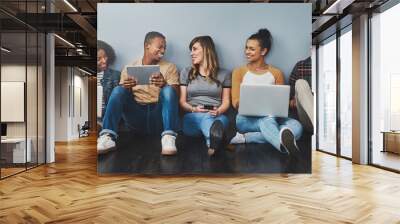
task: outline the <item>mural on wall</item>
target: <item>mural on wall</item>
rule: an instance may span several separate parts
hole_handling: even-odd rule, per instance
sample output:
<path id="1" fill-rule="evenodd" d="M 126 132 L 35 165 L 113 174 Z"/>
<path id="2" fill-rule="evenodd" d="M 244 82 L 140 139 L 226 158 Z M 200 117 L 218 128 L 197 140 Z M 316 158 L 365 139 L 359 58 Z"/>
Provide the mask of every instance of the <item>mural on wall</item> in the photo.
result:
<path id="1" fill-rule="evenodd" d="M 311 91 L 311 62 L 310 58 L 311 34 L 311 4 L 219 4 L 98 4 L 97 91 L 97 113 L 99 130 L 97 144 L 99 174 L 114 173 L 159 174 L 270 173 L 311 173 L 311 138 L 313 131 L 313 95 Z"/>

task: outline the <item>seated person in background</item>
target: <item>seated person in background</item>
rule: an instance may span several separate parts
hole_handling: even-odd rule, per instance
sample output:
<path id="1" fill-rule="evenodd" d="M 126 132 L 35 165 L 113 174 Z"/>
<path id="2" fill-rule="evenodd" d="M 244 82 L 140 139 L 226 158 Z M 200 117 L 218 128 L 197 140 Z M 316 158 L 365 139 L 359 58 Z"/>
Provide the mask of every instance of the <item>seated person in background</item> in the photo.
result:
<path id="1" fill-rule="evenodd" d="M 224 132 L 228 126 L 228 117 L 223 113 L 226 113 L 230 105 L 231 74 L 226 70 L 219 68 L 218 59 L 213 40 L 210 36 L 197 36 L 190 43 L 189 48 L 191 52 L 192 65 L 184 69 L 181 73 L 180 81 L 181 85 L 180 105 L 183 111 L 187 112 L 183 118 L 183 131 L 185 135 L 192 136 L 204 136 L 208 149 L 208 154 L 211 155 L 223 145 Z"/>
<path id="2" fill-rule="evenodd" d="M 302 134 L 302 125 L 296 120 L 285 117 L 273 117 L 269 116 L 261 117 L 237 115 L 236 120 L 236 124 L 238 132 L 235 137 L 231 140 L 231 144 L 246 143 L 270 143 L 278 150 L 285 153 L 296 155 L 299 150 L 296 144 L 296 139 L 300 138 Z M 232 77 L 232 105 L 237 111 L 239 107 L 240 87 L 241 84 L 253 84 L 280 85 L 284 85 L 284 77 L 281 71 L 271 65 L 265 63 L 265 58 L 271 47 L 272 38 L 270 32 L 266 29 L 260 29 L 259 31 L 248 38 L 245 48 L 245 53 L 248 63 L 238 68 L 234 69 Z"/>
<path id="3" fill-rule="evenodd" d="M 161 33 L 152 31 L 146 34 L 144 42 L 144 53 L 143 57 L 126 66 L 122 72 L 121 76 L 120 85 L 113 90 L 109 101 L 107 107 L 103 121 L 103 129 L 100 133 L 97 147 L 98 153 L 105 153 L 115 148 L 115 141 L 118 137 L 117 130 L 120 120 L 123 119 L 125 123 L 130 129 L 146 134 L 161 134 L 162 154 L 167 155 L 175 154 L 177 150 L 175 145 L 176 133 L 179 124 L 178 109 L 178 101 L 179 75 L 174 64 L 162 60 L 166 49 L 166 39 Z M 160 65 L 160 73 L 152 74 L 150 78 L 150 85 L 136 85 L 137 80 L 127 74 L 127 67 L 134 65 Z"/>
<path id="4" fill-rule="evenodd" d="M 314 114 L 314 104 L 312 90 L 311 92 L 312 72 L 311 57 L 308 57 L 307 59 L 297 62 L 293 69 L 289 78 L 290 90 L 290 108 L 297 111 L 297 115 L 305 130 L 313 134 L 314 120 L 313 122 Z"/>
<path id="5" fill-rule="evenodd" d="M 98 40 L 97 43 L 97 71 L 98 69 L 97 78 L 97 90 L 98 88 L 97 101 L 98 104 L 97 109 L 97 116 L 100 121 L 103 118 L 105 111 L 107 105 L 112 91 L 115 87 L 119 85 L 120 77 L 120 72 L 108 67 L 115 61 L 115 53 L 112 47 L 104 41 Z"/>

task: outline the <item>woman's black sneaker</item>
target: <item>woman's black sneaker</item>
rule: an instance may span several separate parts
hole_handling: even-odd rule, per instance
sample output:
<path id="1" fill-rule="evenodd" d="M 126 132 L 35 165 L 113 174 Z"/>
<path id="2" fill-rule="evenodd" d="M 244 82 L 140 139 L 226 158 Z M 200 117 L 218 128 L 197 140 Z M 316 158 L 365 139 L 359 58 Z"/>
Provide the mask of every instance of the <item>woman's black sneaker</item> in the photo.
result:
<path id="1" fill-rule="evenodd" d="M 218 120 L 215 120 L 210 128 L 210 148 L 212 149 L 217 150 L 223 145 L 224 137 L 224 130 L 222 122 Z"/>
<path id="2" fill-rule="evenodd" d="M 281 147 L 283 147 L 289 154 L 289 156 L 293 156 L 297 157 L 299 153 L 299 149 L 297 146 L 296 141 L 294 135 L 290 129 L 288 128 L 283 128 L 280 133 L 281 143 Z"/>

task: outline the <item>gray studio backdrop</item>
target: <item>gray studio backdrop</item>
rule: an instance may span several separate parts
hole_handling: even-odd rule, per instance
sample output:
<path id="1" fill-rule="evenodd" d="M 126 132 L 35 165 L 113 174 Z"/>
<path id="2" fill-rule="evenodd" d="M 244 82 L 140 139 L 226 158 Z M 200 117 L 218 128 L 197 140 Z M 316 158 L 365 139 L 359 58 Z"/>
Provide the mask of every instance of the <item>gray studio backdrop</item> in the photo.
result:
<path id="1" fill-rule="evenodd" d="M 145 34 L 150 31 L 159 31 L 167 37 L 167 49 L 165 59 L 176 64 L 179 70 L 191 64 L 188 45 L 195 36 L 204 35 L 210 35 L 214 40 L 219 58 L 221 67 L 231 70 L 246 63 L 244 55 L 244 48 L 246 39 L 261 28 L 268 28 L 273 35 L 273 45 L 266 62 L 279 68 L 284 72 L 287 82 L 291 71 L 296 62 L 309 56 L 311 44 L 311 4 L 306 3 L 292 4 L 238 3 L 199 4 L 187 3 L 183 4 L 145 3 L 140 4 L 100 3 L 98 7 L 98 24 L 97 38 L 110 44 L 116 52 L 117 58 L 112 68 L 120 70 L 127 64 L 140 57 L 143 53 L 143 42 Z"/>

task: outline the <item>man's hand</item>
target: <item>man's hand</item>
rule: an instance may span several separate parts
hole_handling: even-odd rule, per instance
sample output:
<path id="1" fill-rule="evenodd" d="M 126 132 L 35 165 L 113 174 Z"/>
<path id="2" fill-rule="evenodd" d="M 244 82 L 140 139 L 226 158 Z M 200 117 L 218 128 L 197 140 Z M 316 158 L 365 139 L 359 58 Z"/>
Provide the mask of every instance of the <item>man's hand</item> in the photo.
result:
<path id="1" fill-rule="evenodd" d="M 208 111 L 210 115 L 211 114 L 212 116 L 216 116 L 215 117 L 220 115 L 220 113 L 217 107 L 215 107 L 214 105 L 213 110 L 210 110 Z"/>
<path id="2" fill-rule="evenodd" d="M 131 89 L 133 87 L 137 85 L 137 81 L 134 77 L 128 76 L 125 80 L 121 81 L 120 84 L 121 86 L 127 89 Z"/>
<path id="3" fill-rule="evenodd" d="M 166 82 L 164 78 L 161 73 L 153 73 L 150 77 L 150 84 L 153 85 L 154 85 L 160 88 L 164 87 L 166 84 Z"/>
<path id="4" fill-rule="evenodd" d="M 296 109 L 296 100 L 295 99 L 291 99 L 289 103 L 290 109 Z"/>

